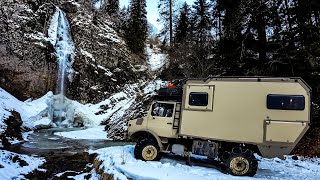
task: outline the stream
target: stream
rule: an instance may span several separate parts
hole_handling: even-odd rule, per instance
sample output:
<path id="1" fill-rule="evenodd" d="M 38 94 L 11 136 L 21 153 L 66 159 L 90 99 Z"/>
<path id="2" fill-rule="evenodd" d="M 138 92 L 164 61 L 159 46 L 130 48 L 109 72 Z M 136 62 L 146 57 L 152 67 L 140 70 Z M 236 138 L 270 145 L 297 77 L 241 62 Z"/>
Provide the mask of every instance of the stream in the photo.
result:
<path id="1" fill-rule="evenodd" d="M 29 155 L 38 157 L 42 157 L 46 159 L 46 163 L 39 167 L 41 169 L 45 169 L 45 171 L 37 170 L 24 176 L 28 179 L 69 179 L 68 176 L 74 176 L 83 173 L 89 172 L 93 169 L 92 164 L 94 163 L 95 155 L 88 154 L 88 150 L 93 150 L 107 147 L 116 146 L 121 146 L 133 144 L 129 142 L 125 142 L 106 140 L 98 140 L 72 139 L 66 138 L 59 136 L 53 134 L 56 132 L 62 132 L 79 130 L 82 128 L 54 128 L 50 129 L 43 129 L 30 134 L 29 133 L 28 140 L 21 144 L 16 144 L 11 146 L 8 150 L 16 153 Z M 57 176 L 62 173 L 66 174 L 64 178 L 64 176 Z"/>

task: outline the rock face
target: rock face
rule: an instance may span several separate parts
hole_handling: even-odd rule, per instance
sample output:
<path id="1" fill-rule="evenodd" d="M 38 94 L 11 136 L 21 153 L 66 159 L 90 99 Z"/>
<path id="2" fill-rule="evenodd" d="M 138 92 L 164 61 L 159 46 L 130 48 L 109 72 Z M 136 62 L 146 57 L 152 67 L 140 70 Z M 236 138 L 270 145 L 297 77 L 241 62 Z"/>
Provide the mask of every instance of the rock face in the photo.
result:
<path id="1" fill-rule="evenodd" d="M 0 86 L 7 90 L 18 98 L 24 100 L 31 97 L 39 97 L 49 90 L 54 89 L 56 76 L 56 64 L 52 49 L 47 41 L 44 40 L 46 23 L 49 11 L 43 7 L 35 6 L 32 5 L 32 1 L 5 0 L 0 2 L 0 82 Z"/>
<path id="2" fill-rule="evenodd" d="M 48 38 L 48 30 L 51 18 L 57 7 L 65 12 L 71 28 L 71 34 L 75 47 L 75 56 L 72 60 L 73 78 L 67 84 L 67 97 L 85 103 L 89 102 L 94 103 L 106 98 L 113 93 L 122 89 L 122 84 L 126 84 L 131 83 L 146 76 L 144 57 L 135 56 L 128 50 L 125 42 L 121 36 L 121 31 L 117 27 L 115 20 L 110 18 L 104 10 L 104 7 L 100 10 L 94 9 L 91 1 L 80 0 L 76 1 L 70 0 L 2 0 L 0 6 L 0 86 L 21 100 L 25 100 L 31 97 L 36 98 L 42 96 L 49 91 L 56 91 L 57 75 L 57 66 L 58 62 L 55 50 Z"/>
<path id="3" fill-rule="evenodd" d="M 72 99 L 79 100 L 82 102 L 91 102 L 95 103 L 107 98 L 113 93 L 122 90 L 124 84 L 134 83 L 145 75 L 143 65 L 141 69 L 141 64 L 144 65 L 143 58 L 135 56 L 128 50 L 125 42 L 117 31 L 115 31 L 116 25 L 110 18 L 104 10 L 92 10 L 91 5 L 81 5 L 80 10 L 70 16 L 72 20 L 70 24 L 71 26 L 74 43 L 76 44 L 76 54 L 73 65 L 73 69 L 75 70 L 74 78 L 68 89 L 67 95 Z"/>

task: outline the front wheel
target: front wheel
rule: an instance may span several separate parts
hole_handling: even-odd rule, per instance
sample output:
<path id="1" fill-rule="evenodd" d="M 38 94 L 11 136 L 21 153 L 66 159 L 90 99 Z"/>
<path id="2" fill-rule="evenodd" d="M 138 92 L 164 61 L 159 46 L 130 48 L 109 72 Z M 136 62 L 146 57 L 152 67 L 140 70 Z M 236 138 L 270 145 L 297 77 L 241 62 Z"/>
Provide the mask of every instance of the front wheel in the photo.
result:
<path id="1" fill-rule="evenodd" d="M 237 150 L 233 149 L 233 152 L 229 153 L 229 157 L 226 159 L 225 166 L 228 173 L 232 175 L 239 176 L 249 176 L 253 177 L 256 174 L 257 168 L 258 163 L 253 154 L 250 150 L 247 150 L 243 152 L 240 148 L 237 148 Z"/>
<path id="2" fill-rule="evenodd" d="M 160 160 L 161 156 L 159 150 L 160 149 L 157 143 L 152 140 L 146 139 L 144 139 L 137 143 L 137 144 L 135 147 L 134 152 L 135 158 L 140 159 L 144 161 L 156 161 Z"/>

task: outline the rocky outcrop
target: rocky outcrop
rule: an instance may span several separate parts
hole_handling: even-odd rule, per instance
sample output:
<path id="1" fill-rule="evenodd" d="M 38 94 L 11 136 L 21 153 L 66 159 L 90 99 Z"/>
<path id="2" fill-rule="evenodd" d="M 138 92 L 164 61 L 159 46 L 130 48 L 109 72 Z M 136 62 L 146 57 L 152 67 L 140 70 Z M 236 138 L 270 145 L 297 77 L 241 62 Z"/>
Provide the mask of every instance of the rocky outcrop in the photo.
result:
<path id="1" fill-rule="evenodd" d="M 10 116 L 8 118 L 4 120 L 5 125 L 5 129 L 3 133 L 0 134 L 0 137 L 2 145 L 5 148 L 9 147 L 11 145 L 10 140 L 14 140 L 14 139 L 18 140 L 22 140 L 23 139 L 22 136 L 21 131 L 22 133 L 22 127 L 23 121 L 22 121 L 19 113 L 15 111 L 12 111 Z"/>
<path id="2" fill-rule="evenodd" d="M 125 41 L 121 38 L 120 33 L 114 30 L 116 25 L 110 18 L 104 10 L 92 10 L 91 7 L 81 6 L 88 9 L 79 11 L 76 14 L 72 15 L 71 26 L 73 38 L 76 45 L 76 55 L 73 64 L 73 68 L 75 71 L 74 77 L 72 82 L 68 89 L 68 96 L 72 99 L 79 100 L 82 102 L 91 102 L 95 103 L 105 99 L 115 92 L 122 90 L 124 84 L 128 84 L 136 82 L 139 79 L 146 75 L 144 66 L 143 58 L 133 55 L 127 48 Z"/>
<path id="3" fill-rule="evenodd" d="M 65 12 L 71 28 L 71 33 L 75 46 L 75 55 L 72 66 L 74 72 L 70 82 L 68 82 L 67 97 L 77 100 L 83 103 L 94 103 L 106 98 L 115 92 L 121 90 L 124 84 L 136 82 L 136 80 L 148 76 L 145 66 L 144 57 L 134 55 L 128 50 L 125 42 L 121 36 L 120 30 L 116 30 L 117 26 L 114 21 L 104 11 L 104 7 L 100 10 L 94 9 L 91 1 L 80 0 L 76 1 L 70 0 L 42 0 L 38 1 L 32 0 L 1 0 L 0 6 L 0 86 L 5 89 L 19 99 L 24 100 L 31 97 L 37 98 L 49 91 L 55 92 L 57 80 L 57 59 L 54 47 L 50 43 L 48 37 L 48 28 L 50 24 L 51 17 L 54 13 L 57 6 Z"/>

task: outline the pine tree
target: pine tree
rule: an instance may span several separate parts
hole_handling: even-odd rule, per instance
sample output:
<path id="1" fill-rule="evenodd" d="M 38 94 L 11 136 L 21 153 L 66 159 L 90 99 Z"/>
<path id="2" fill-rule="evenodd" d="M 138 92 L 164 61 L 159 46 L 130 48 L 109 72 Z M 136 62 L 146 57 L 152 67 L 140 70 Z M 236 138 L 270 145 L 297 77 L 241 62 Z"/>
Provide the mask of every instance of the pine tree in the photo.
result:
<path id="1" fill-rule="evenodd" d="M 119 0 L 107 0 L 106 6 L 106 10 L 109 16 L 111 16 L 117 14 L 119 11 Z"/>
<path id="2" fill-rule="evenodd" d="M 195 4 L 192 6 L 193 9 L 191 23 L 192 21 L 192 32 L 195 42 L 197 42 L 201 44 L 205 43 L 207 41 L 211 40 L 211 34 L 212 22 L 211 16 L 209 10 L 209 3 L 206 1 L 208 0 L 197 0 L 193 3 Z"/>
<path id="3" fill-rule="evenodd" d="M 190 21 L 190 9 L 189 5 L 185 2 L 180 10 L 180 14 L 178 19 L 177 22 L 175 30 L 175 41 L 176 43 L 180 43 L 185 42 L 188 37 L 190 33 L 191 26 Z"/>
<path id="4" fill-rule="evenodd" d="M 158 6 L 160 18 L 159 21 L 163 23 L 163 27 L 161 31 L 161 34 L 165 36 L 169 33 L 170 46 L 173 46 L 173 9 L 176 2 L 176 0 L 159 0 Z"/>
<path id="5" fill-rule="evenodd" d="M 196 0 L 192 7 L 191 23 L 192 25 L 191 30 L 192 36 L 191 41 L 192 39 L 192 56 L 190 59 L 191 67 L 195 69 L 197 73 L 192 75 L 195 76 L 204 78 L 208 76 L 210 71 L 215 65 L 213 61 L 209 58 L 213 43 L 212 40 L 211 30 L 212 26 L 212 22 L 211 15 L 209 9 L 209 3 L 205 0 Z"/>
<path id="6" fill-rule="evenodd" d="M 144 51 L 145 43 L 147 35 L 147 22 L 146 13 L 147 15 L 146 8 L 146 0 L 132 0 L 130 4 L 130 17 L 129 17 L 127 29 L 125 33 L 126 40 L 129 47 L 132 51 L 134 53 L 138 54 L 142 54 Z"/>

